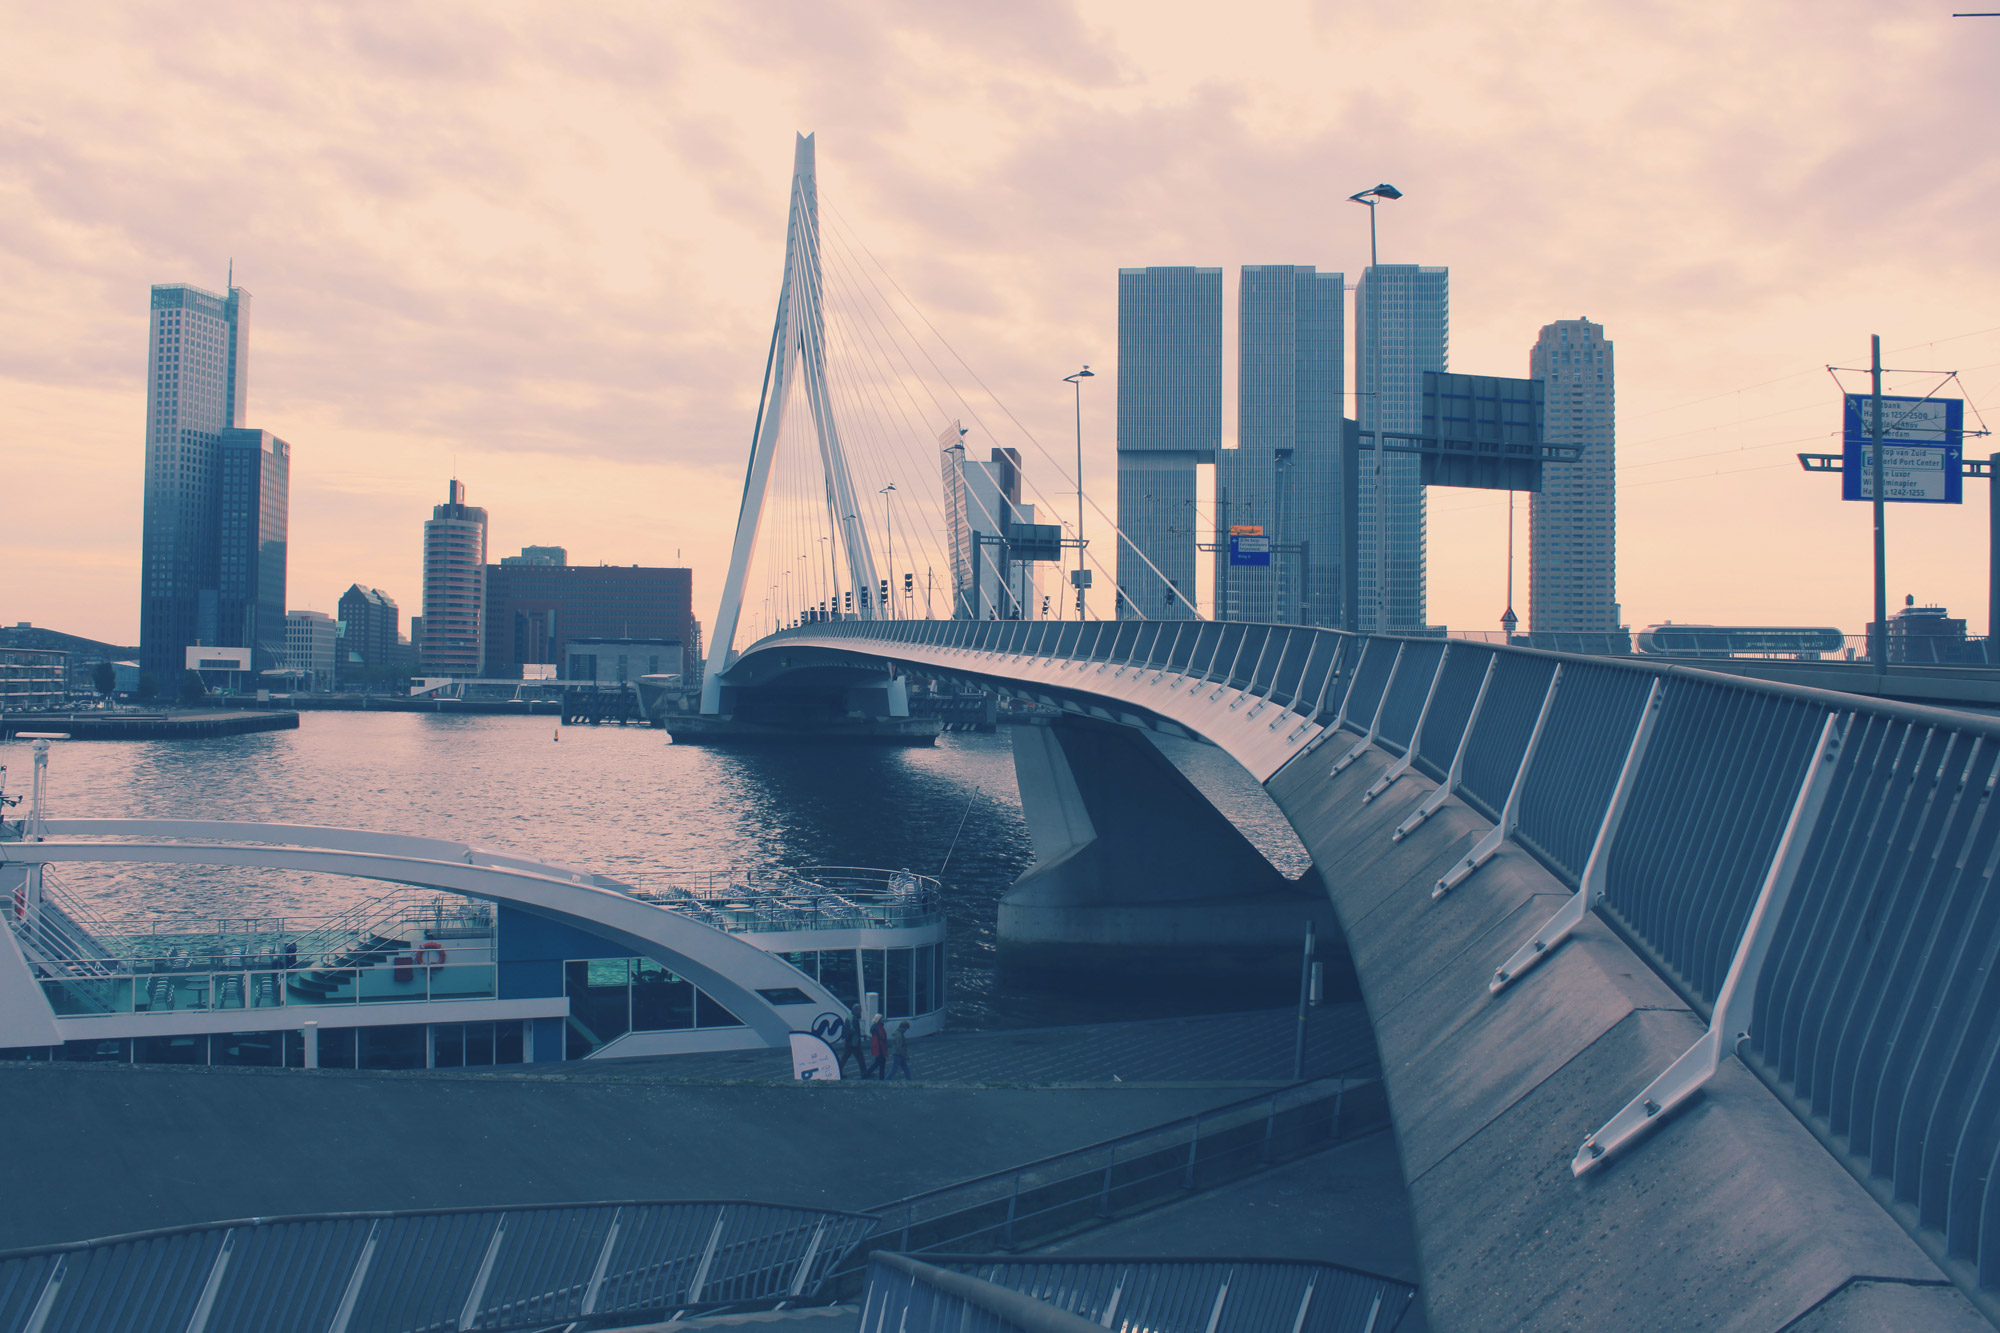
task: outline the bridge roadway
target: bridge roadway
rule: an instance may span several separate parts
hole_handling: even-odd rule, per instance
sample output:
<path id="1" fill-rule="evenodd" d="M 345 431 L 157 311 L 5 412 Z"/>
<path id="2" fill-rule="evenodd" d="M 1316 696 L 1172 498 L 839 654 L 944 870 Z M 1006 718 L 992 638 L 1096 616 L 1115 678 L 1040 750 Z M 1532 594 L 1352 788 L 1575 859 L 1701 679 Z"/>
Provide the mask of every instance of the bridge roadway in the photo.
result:
<path id="1" fill-rule="evenodd" d="M 1047 731 L 1108 724 L 1198 737 L 1222 747 L 1263 783 L 1314 856 L 1351 955 L 1382 1058 L 1433 1328 L 1990 1329 L 2000 1285 L 2000 898 L 1991 888 L 2000 849 L 2000 726 L 1981 717 L 1621 659 L 1593 659 L 1476 644 L 1213 622 L 844 622 L 791 629 L 748 646 L 723 679 L 737 689 L 799 689 L 899 670 L 993 689 L 1063 710 Z"/>

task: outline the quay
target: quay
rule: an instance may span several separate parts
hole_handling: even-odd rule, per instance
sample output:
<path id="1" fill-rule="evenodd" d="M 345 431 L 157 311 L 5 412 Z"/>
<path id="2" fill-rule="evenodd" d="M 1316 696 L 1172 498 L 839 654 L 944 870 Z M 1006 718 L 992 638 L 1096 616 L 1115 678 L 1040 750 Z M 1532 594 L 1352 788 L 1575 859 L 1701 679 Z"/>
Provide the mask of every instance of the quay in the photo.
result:
<path id="1" fill-rule="evenodd" d="M 0 739 L 11 739 L 20 734 L 63 734 L 74 740 L 128 740 L 201 739 L 276 730 L 296 730 L 300 724 L 297 710 L 266 708 L 253 711 L 94 712 L 0 715 Z"/>

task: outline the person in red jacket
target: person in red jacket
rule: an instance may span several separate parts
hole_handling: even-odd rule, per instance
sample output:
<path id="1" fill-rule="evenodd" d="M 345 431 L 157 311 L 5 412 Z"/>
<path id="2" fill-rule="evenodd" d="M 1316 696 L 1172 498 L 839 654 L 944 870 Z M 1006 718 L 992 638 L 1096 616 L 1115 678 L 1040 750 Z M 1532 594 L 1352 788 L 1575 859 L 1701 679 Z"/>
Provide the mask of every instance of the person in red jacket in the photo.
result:
<path id="1" fill-rule="evenodd" d="M 885 1075 L 889 1041 L 885 1021 L 881 1016 L 877 1015 L 870 1029 L 870 1045 L 871 1063 L 866 1076 L 877 1080 L 883 1080 Z"/>

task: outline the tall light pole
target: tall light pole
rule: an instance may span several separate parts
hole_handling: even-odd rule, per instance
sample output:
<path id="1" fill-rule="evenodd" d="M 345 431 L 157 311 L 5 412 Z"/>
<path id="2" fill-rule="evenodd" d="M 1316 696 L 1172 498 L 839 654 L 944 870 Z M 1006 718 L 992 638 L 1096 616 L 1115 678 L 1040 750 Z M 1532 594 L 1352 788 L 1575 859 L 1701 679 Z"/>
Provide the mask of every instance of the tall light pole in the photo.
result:
<path id="1" fill-rule="evenodd" d="M 1366 346 L 1363 350 L 1369 369 L 1368 395 L 1373 427 L 1372 434 L 1376 465 L 1376 504 L 1378 524 L 1378 544 L 1377 633 L 1388 633 L 1390 557 L 1388 479 L 1383 441 L 1382 405 L 1380 401 L 1379 343 L 1376 317 L 1371 313 L 1367 322 Z M 1378 201 L 1402 198 L 1401 192 L 1387 182 L 1351 195 L 1349 200 L 1368 206 L 1370 221 L 1370 271 L 1379 264 L 1375 210 Z"/>
<path id="2" fill-rule="evenodd" d="M 1095 377 L 1086 363 L 1080 372 L 1064 377 L 1064 381 L 1072 384 L 1075 392 L 1076 474 L 1078 506 L 1077 537 L 1078 541 L 1078 567 L 1073 577 L 1076 587 L 1077 608 L 1080 620 L 1084 618 L 1088 583 L 1085 572 L 1085 549 L 1083 544 L 1084 524 L 1084 492 L 1081 435 L 1080 401 L 1081 379 Z"/>
<path id="3" fill-rule="evenodd" d="M 887 536 L 888 576 L 889 593 L 883 596 L 884 605 L 880 610 L 881 618 L 889 618 L 890 600 L 894 590 L 895 574 L 893 566 L 893 530 L 889 495 L 897 490 L 896 485 L 892 482 L 877 491 L 884 497 L 885 521 L 885 529 Z"/>

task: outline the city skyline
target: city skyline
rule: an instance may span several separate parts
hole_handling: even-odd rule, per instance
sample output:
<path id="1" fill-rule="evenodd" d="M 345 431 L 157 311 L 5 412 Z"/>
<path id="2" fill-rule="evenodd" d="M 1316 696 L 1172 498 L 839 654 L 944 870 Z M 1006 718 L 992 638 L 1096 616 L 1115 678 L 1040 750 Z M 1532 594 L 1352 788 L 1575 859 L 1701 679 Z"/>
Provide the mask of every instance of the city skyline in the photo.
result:
<path id="1" fill-rule="evenodd" d="M 6 96 L 22 135 L 20 232 L 0 246 L 14 275 L 13 356 L 0 395 L 15 429 L 6 475 L 42 502 L 15 516 L 0 544 L 15 570 L 5 615 L 128 643 L 137 635 L 140 485 L 131 461 L 145 369 L 131 353 L 132 290 L 236 263 L 237 282 L 259 291 L 259 417 L 312 446 L 293 471 L 292 606 L 322 606 L 355 579 L 416 600 L 401 522 L 454 470 L 508 518 L 493 547 L 564 539 L 584 561 L 663 563 L 680 547 L 707 598 L 719 584 L 782 224 L 783 146 L 794 128 L 820 130 L 826 197 L 1045 445 L 1066 440 L 1070 363 L 1114 363 L 1115 267 L 1270 255 L 1358 274 L 1367 222 L 1345 195 L 1386 178 L 1406 196 L 1380 209 L 1382 261 L 1446 264 L 1454 271 L 1454 365 L 1505 370 L 1550 319 L 1582 309 L 1620 333 L 1620 599 L 1634 627 L 1669 618 L 1861 626 L 1867 615 L 1866 516 L 1791 461 L 1835 428 L 1826 364 L 1858 365 L 1873 331 L 1897 364 L 1962 369 L 1975 406 L 2000 400 L 2000 335 L 1988 327 L 1996 267 L 1975 242 L 1995 186 L 1979 157 L 1942 147 L 1995 122 L 1991 30 L 1896 5 L 1841 8 L 1823 25 L 1788 9 L 1655 24 L 1580 12 L 1565 34 L 1600 54 L 1586 74 L 1471 9 L 1453 23 L 1284 11 L 1184 50 L 1116 6 L 1051 7 L 1033 39 L 975 19 L 860 23 L 837 9 L 774 45 L 753 17 L 709 17 L 680 31 L 619 19 L 627 72 L 589 96 L 595 56 L 524 17 L 406 25 L 248 15 L 199 39 L 134 13 L 86 30 L 53 14 L 10 14 L 12 44 L 44 56 Z M 1429 620 L 1489 628 L 1503 591 L 1504 496 L 1431 497 Z M 1983 629 L 1983 485 L 1924 525 L 1890 516 L 1890 593 L 1948 605 Z M 978 70 L 977 79 L 856 97 L 810 77 L 829 47 L 848 71 L 887 68 L 911 42 L 934 44 L 938 71 Z M 441 90 L 409 122 L 429 176 L 393 167 L 376 116 L 395 88 L 435 77 Z M 1090 492 L 1111 507 L 1115 375 L 1087 385 L 1082 408 Z M 307 44 L 328 53 L 312 77 L 372 91 L 343 109 L 223 69 L 280 67 Z M 1477 76 L 1383 111 L 1396 58 L 1422 42 L 1430 68 Z M 578 91 L 546 130 L 508 110 L 536 82 Z M 760 92 L 762 111 L 689 120 L 723 78 Z M 1313 72 L 1329 49 L 1365 57 L 1350 89 L 1330 94 Z M 190 158 L 166 123 L 134 112 L 164 103 L 204 148 Z M 622 128 L 618 106 L 651 106 L 666 134 Z M 1864 70 L 1890 109 L 1867 112 L 1845 94 Z M 1699 108 L 1674 94 L 1692 77 L 1731 91 Z M 110 51 L 127 77 L 80 76 Z M 1035 114 L 1017 111 L 1028 87 L 1047 92 Z"/>

